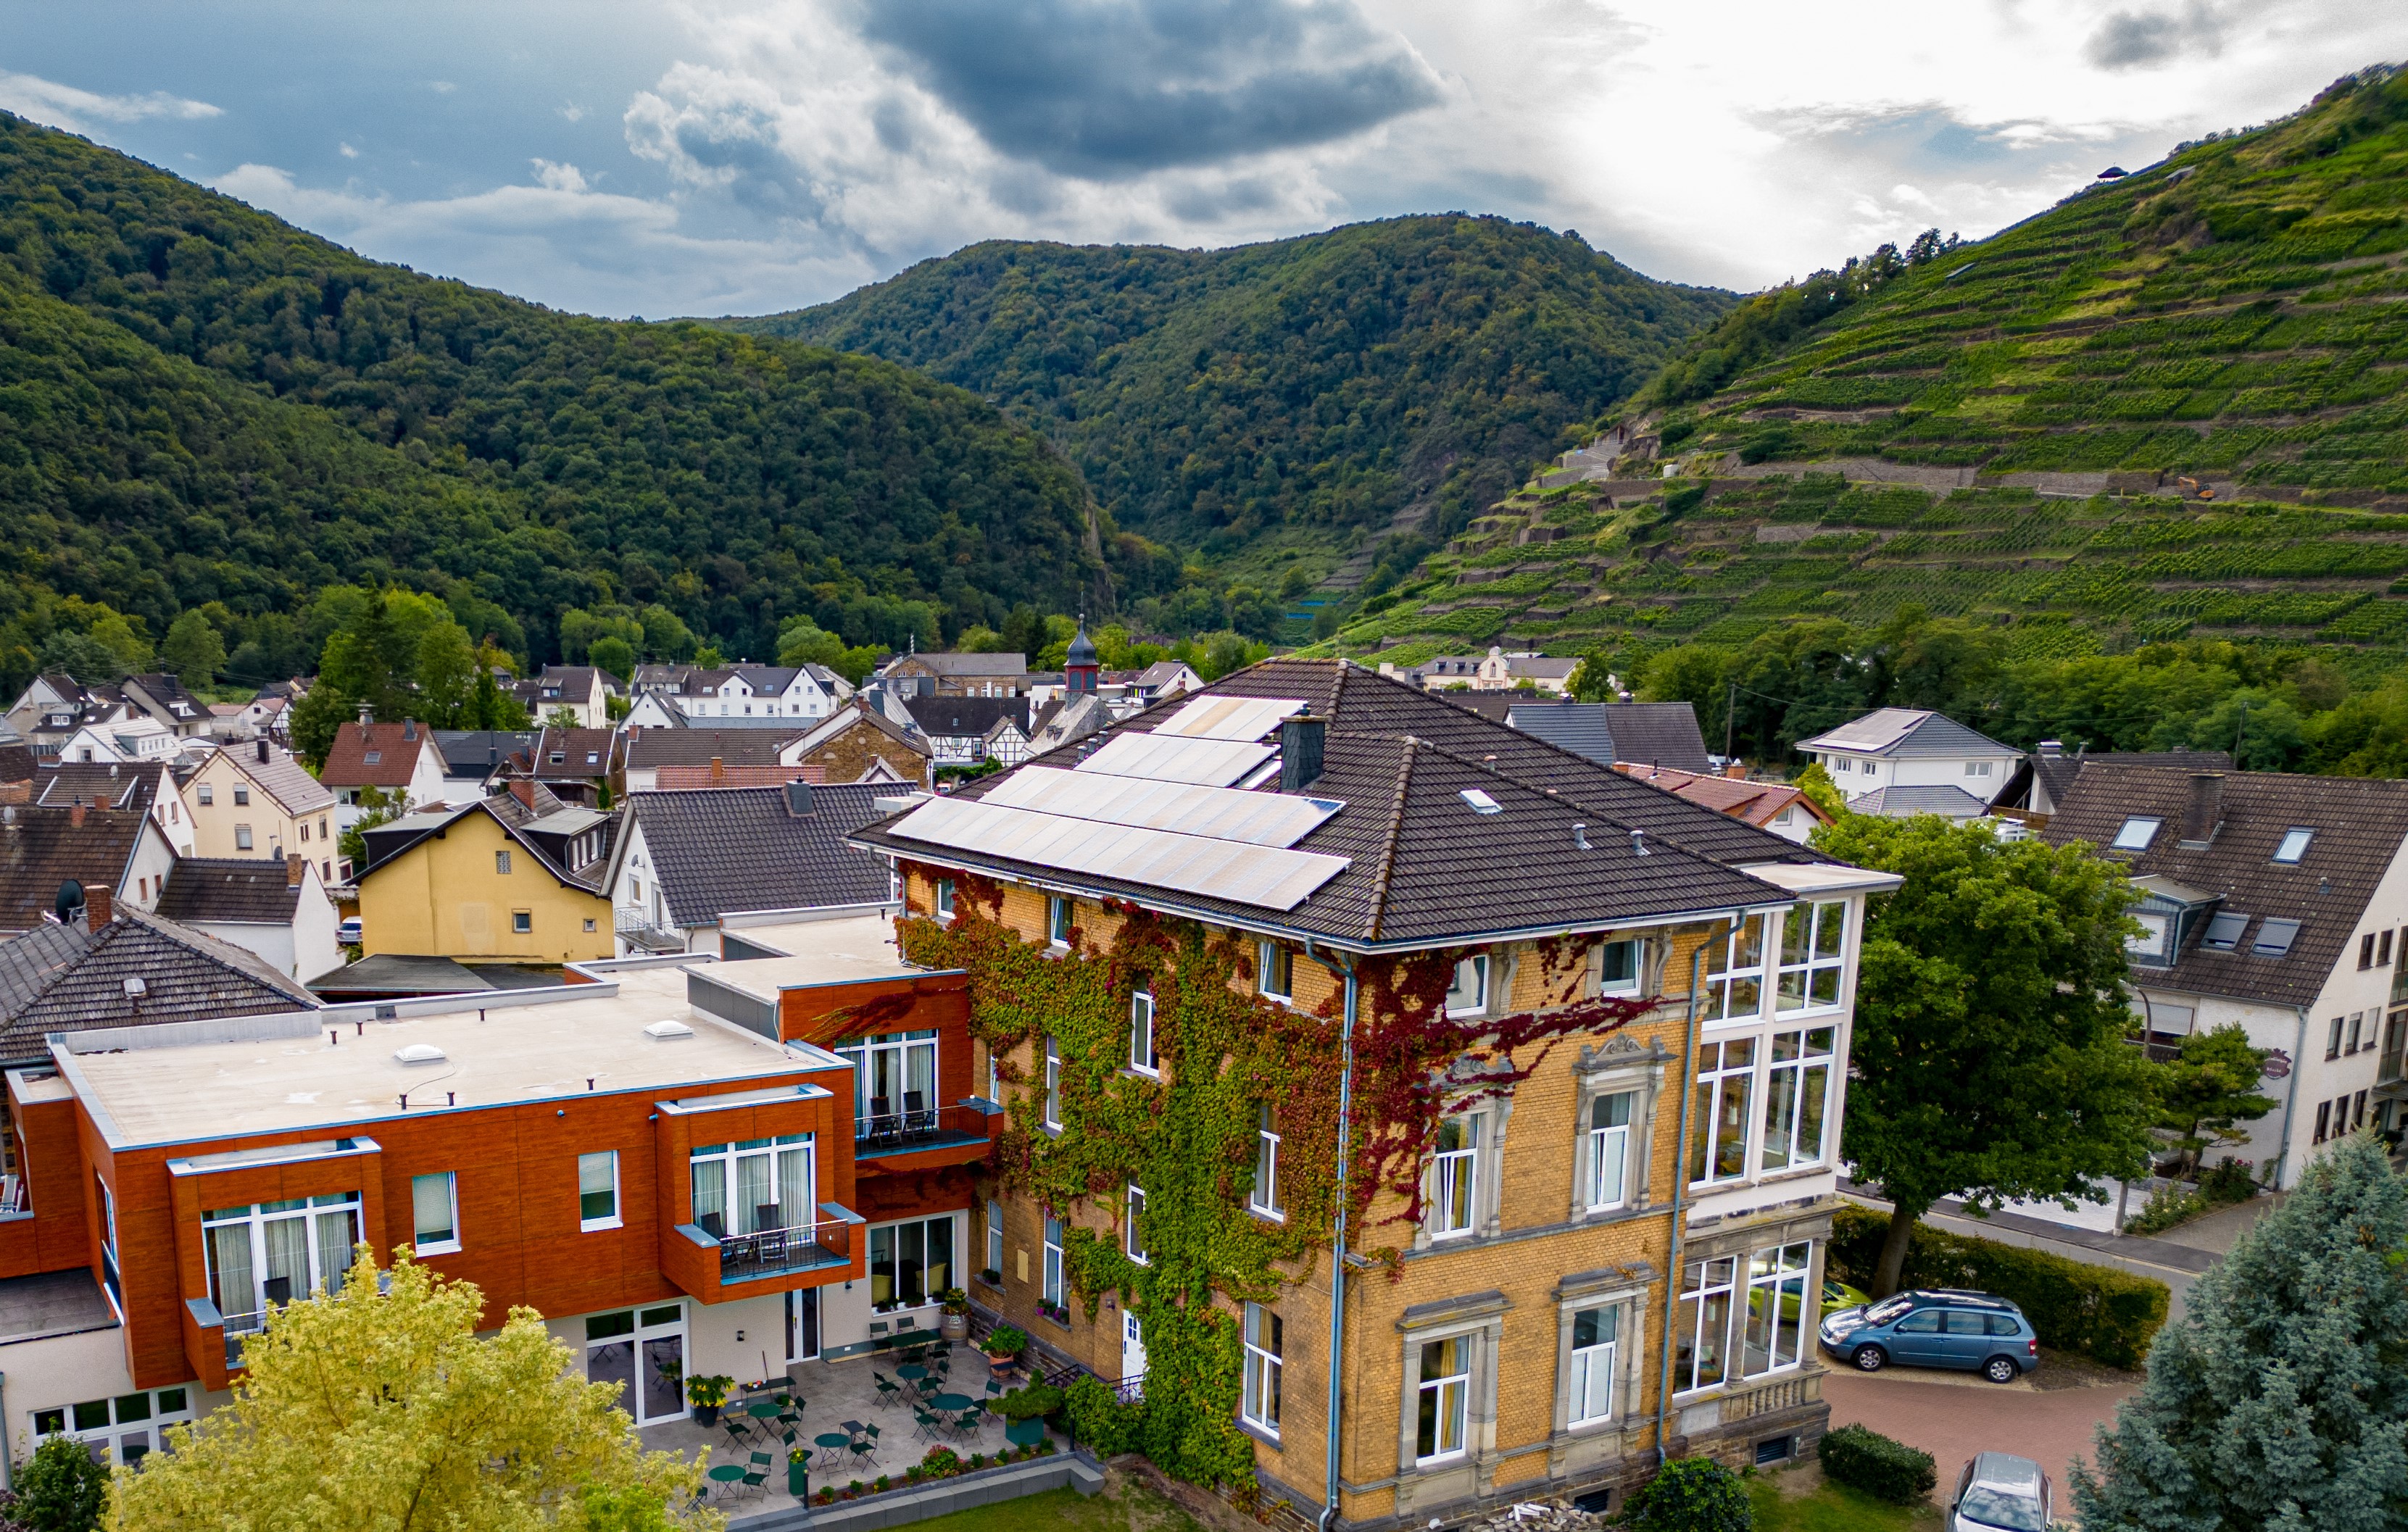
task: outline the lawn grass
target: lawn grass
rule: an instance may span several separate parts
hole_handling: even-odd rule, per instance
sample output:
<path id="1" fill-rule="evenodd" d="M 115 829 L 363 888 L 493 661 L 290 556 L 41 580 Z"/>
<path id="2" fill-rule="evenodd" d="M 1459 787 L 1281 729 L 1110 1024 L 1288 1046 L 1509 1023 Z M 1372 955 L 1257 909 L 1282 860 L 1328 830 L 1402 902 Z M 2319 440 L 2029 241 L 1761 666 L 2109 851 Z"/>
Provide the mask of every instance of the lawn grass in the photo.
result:
<path id="1" fill-rule="evenodd" d="M 1068 1487 L 982 1506 L 912 1524 L 919 1532 L 1205 1532 L 1203 1526 L 1180 1507 L 1135 1481 L 1116 1476 L 1114 1484 L 1105 1492 L 1089 1498 Z"/>
<path id="2" fill-rule="evenodd" d="M 1908 1509 L 1884 1502 L 1848 1487 L 1826 1482 L 1802 1494 L 1784 1495 L 1775 1477 L 1758 1477 L 1748 1481 L 1754 1509 L 1756 1532 L 1937 1532 L 1941 1520 L 1938 1510 L 1928 1504 Z"/>

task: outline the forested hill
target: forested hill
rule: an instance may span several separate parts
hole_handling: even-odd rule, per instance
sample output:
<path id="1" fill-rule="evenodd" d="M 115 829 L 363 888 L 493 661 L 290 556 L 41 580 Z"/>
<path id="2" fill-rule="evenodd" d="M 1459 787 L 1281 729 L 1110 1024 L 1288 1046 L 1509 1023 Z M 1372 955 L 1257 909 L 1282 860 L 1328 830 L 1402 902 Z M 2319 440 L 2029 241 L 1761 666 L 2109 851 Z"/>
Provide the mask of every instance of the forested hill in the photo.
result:
<path id="1" fill-rule="evenodd" d="M 1438 511 L 1430 530 L 1442 534 L 1519 481 L 1534 463 L 1560 450 L 1566 425 L 1596 417 L 1651 376 L 1680 340 L 1735 301 L 1727 294 L 1648 280 L 1569 234 L 1488 218 L 1442 214 L 1357 224 L 1310 236 L 1217 251 L 988 242 L 920 265 L 826 306 L 767 318 L 719 322 L 744 333 L 792 336 L 910 364 L 1002 402 L 1047 416 L 1118 523 L 1155 538 L 1225 556 L 1265 532 L 1290 525 L 1329 546 L 1386 527 L 1408 505 Z"/>
<path id="2" fill-rule="evenodd" d="M 473 629 L 517 631 L 537 662 L 552 653 L 558 615 L 568 608 L 661 605 L 735 654 L 772 655 L 780 619 L 804 612 L 855 643 L 926 641 L 1027 603 L 1059 610 L 1090 594 L 1101 571 L 1090 506 L 1073 466 L 988 403 L 886 362 L 702 326 L 593 321 L 360 257 L 233 200 L 81 139 L 0 114 L 0 673 L 13 680 L 57 629 L 89 623 L 93 603 L 130 615 L 155 641 L 179 611 L 209 604 L 230 650 L 252 639 L 290 665 L 294 616 L 328 582 L 395 580 L 445 595 Z"/>

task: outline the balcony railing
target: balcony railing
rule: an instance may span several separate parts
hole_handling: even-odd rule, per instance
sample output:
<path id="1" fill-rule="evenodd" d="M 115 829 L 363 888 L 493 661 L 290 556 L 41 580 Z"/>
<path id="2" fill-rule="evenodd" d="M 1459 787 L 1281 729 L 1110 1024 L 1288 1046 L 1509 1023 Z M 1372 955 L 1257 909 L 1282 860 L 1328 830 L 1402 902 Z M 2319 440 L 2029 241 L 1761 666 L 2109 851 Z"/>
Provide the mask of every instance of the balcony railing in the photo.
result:
<path id="1" fill-rule="evenodd" d="M 955 1106 L 867 1114 L 856 1120 L 856 1155 L 868 1155 L 983 1141 L 987 1138 L 987 1114 L 978 1107 Z"/>
<path id="2" fill-rule="evenodd" d="M 656 923 L 645 908 L 638 906 L 613 908 L 614 934 L 633 947 L 654 952 L 683 951 L 685 944 L 684 935 Z"/>
<path id="3" fill-rule="evenodd" d="M 831 1265 L 849 1265 L 852 1258 L 852 1224 L 838 1219 L 737 1235 L 715 1235 L 708 1226 L 695 1229 L 695 1234 L 716 1240 L 722 1284 L 791 1274 Z"/>
<path id="4" fill-rule="evenodd" d="M 269 1315 L 266 1310 L 249 1313 L 224 1315 L 222 1319 L 225 1363 L 229 1370 L 240 1367 L 240 1345 L 245 1337 L 265 1332 Z"/>

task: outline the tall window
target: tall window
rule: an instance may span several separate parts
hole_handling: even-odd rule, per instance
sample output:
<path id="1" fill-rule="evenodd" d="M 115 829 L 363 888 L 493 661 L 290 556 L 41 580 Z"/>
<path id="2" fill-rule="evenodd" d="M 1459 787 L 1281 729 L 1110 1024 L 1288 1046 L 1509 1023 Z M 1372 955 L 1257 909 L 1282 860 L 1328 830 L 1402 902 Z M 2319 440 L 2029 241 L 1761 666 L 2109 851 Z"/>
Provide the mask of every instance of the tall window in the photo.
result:
<path id="1" fill-rule="evenodd" d="M 1290 949 L 1277 942 L 1264 940 L 1258 943 L 1257 991 L 1265 997 L 1283 1000 L 1291 999 L 1293 995 L 1293 954 Z"/>
<path id="2" fill-rule="evenodd" d="M 1703 1021 L 1711 1022 L 1752 1019 L 1761 1013 L 1764 960 L 1764 916 L 1753 914 L 1734 927 L 1726 939 L 1710 949 Z"/>
<path id="3" fill-rule="evenodd" d="M 510 850 L 497 850 L 494 854 L 496 874 L 508 875 L 512 872 Z"/>
<path id="4" fill-rule="evenodd" d="M 955 891 L 953 880 L 940 877 L 934 881 L 934 910 L 936 918 L 941 922 L 949 922 L 953 918 Z"/>
<path id="5" fill-rule="evenodd" d="M 835 1050 L 853 1063 L 856 1095 L 854 1115 L 857 1138 L 882 1136 L 935 1126 L 939 1035 L 933 1028 L 857 1038 Z"/>
<path id="6" fill-rule="evenodd" d="M 1279 1157 L 1282 1137 L 1277 1130 L 1273 1109 L 1268 1101 L 1258 1107 L 1257 1150 L 1254 1183 L 1249 1193 L 1249 1207 L 1254 1212 L 1276 1218 L 1284 1216 L 1279 1184 Z"/>
<path id="7" fill-rule="evenodd" d="M 117 1302 L 122 1318 L 122 1267 L 113 1194 L 107 1181 L 94 1172 L 102 1235 L 103 1277 L 108 1291 Z"/>
<path id="8" fill-rule="evenodd" d="M 1446 998 L 1446 1010 L 1449 1015 L 1479 1014 L 1487 1009 L 1488 994 L 1489 959 L 1486 954 L 1475 954 L 1457 961 Z"/>
<path id="9" fill-rule="evenodd" d="M 1130 1067 L 1148 1074 L 1159 1073 L 1154 1034 L 1154 1000 L 1150 992 L 1141 988 L 1133 993 L 1131 1006 L 1131 1025 Z"/>
<path id="10" fill-rule="evenodd" d="M 237 806 L 248 806 L 250 802 L 250 795 L 248 786 L 244 784 L 238 783 L 234 786 L 233 793 L 234 803 Z"/>
<path id="11" fill-rule="evenodd" d="M 1751 1259 L 1742 1374 L 1752 1377 L 1792 1367 L 1799 1361 L 1805 1284 L 1812 1253 L 1811 1241 L 1757 1250 Z"/>
<path id="12" fill-rule="evenodd" d="M 205 1212 L 203 1222 L 210 1295 L 233 1333 L 261 1329 L 267 1306 L 308 1298 L 322 1287 L 329 1297 L 340 1293 L 360 1231 L 360 1196 L 355 1192 L 265 1203 Z"/>
<path id="13" fill-rule="evenodd" d="M 1244 1308 L 1244 1365 L 1241 1415 L 1246 1423 L 1275 1437 L 1279 1431 L 1283 1358 L 1283 1322 L 1281 1316 L 1249 1301 Z"/>
<path id="14" fill-rule="evenodd" d="M 1429 1231 L 1434 1238 L 1464 1236 L 1473 1231 L 1481 1118 L 1469 1114 L 1445 1118 L 1439 1126 L 1430 1179 Z"/>
<path id="15" fill-rule="evenodd" d="M 1778 1012 L 1834 1009 L 1840 1004 L 1840 981 L 1846 909 L 1845 902 L 1799 902 L 1787 912 L 1783 930 L 1776 1005 Z"/>
<path id="16" fill-rule="evenodd" d="M 1050 945 L 1058 948 L 1067 948 L 1069 944 L 1072 923 L 1072 902 L 1068 896 L 1051 895 L 1048 901 L 1048 925 Z"/>
<path id="17" fill-rule="evenodd" d="M 1605 995 L 1636 995 L 1640 988 L 1640 942 L 1635 938 L 1602 943 L 1598 948 L 1598 968 L 1599 992 Z"/>
<path id="18" fill-rule="evenodd" d="M 984 1270 L 996 1281 L 1000 1281 L 1004 1260 L 1004 1234 L 1002 1210 L 1000 1202 L 990 1200 L 985 1205 L 986 1258 Z"/>
<path id="19" fill-rule="evenodd" d="M 1044 1124 L 1048 1129 L 1058 1130 L 1062 1127 L 1061 1104 L 1061 1059 L 1057 1038 L 1049 1034 L 1045 1038 Z"/>
<path id="20" fill-rule="evenodd" d="M 445 1172 L 413 1177 L 411 1182 L 415 1253 L 420 1256 L 460 1249 L 454 1173 Z"/>
<path id="21" fill-rule="evenodd" d="M 1063 1229 L 1060 1219 L 1049 1212 L 1044 1221 L 1042 1298 L 1045 1303 L 1058 1307 L 1066 1306 L 1064 1286 Z"/>
<path id="22" fill-rule="evenodd" d="M 580 1230 L 589 1231 L 620 1227 L 622 1223 L 619 1209 L 618 1159 L 617 1151 L 601 1151 L 578 1156 Z"/>
<path id="23" fill-rule="evenodd" d="M 249 824 L 237 824 L 235 828 L 235 834 L 236 849 L 246 851 L 253 849 L 253 839 L 251 828 Z"/>
<path id="24" fill-rule="evenodd" d="M 1818 1164 L 1824 1159 L 1827 1110 L 1834 1058 L 1835 1028 L 1828 1026 L 1775 1033 L 1770 1040 L 1766 1122 L 1760 1166 L 1767 1171 Z"/>
<path id="25" fill-rule="evenodd" d="M 1422 1345 L 1417 1404 L 1416 1457 L 1423 1464 L 1459 1455 L 1465 1451 L 1470 1365 L 1470 1338 L 1456 1337 Z"/>
<path id="26" fill-rule="evenodd" d="M 1126 1189 L 1125 1214 L 1125 1249 L 1129 1258 L 1141 1265 L 1150 1264 L 1141 1224 L 1146 1204 L 1146 1195 L 1142 1189 L 1132 1183 Z"/>
<path id="27" fill-rule="evenodd" d="M 774 1229 L 804 1227 L 813 1223 L 814 1195 L 813 1140 L 809 1134 L 697 1147 L 689 1152 L 695 1224 L 715 1238 L 722 1238 Z"/>
<path id="28" fill-rule="evenodd" d="M 1576 1310 L 1572 1318 L 1570 1374 L 1570 1424 L 1576 1425 L 1610 1419 L 1613 1413 L 1612 1399 L 1617 1345 L 1619 1309 L 1609 1306 Z"/>
<path id="29" fill-rule="evenodd" d="M 867 1271 L 873 1310 L 918 1306 L 937 1300 L 953 1282 L 953 1221 L 950 1214 L 870 1227 L 868 1234 Z"/>
<path id="30" fill-rule="evenodd" d="M 1627 1199 L 1627 1178 L 1633 1092 L 1598 1095 L 1592 1101 L 1588 1136 L 1589 1209 L 1598 1210 L 1619 1207 Z"/>
<path id="31" fill-rule="evenodd" d="M 1674 1388 L 1682 1392 L 1712 1386 L 1724 1382 L 1737 1258 L 1726 1258 L 1686 1263 L 1675 1323 Z"/>
<path id="32" fill-rule="evenodd" d="M 1745 1155 L 1756 1039 L 1742 1038 L 1702 1043 L 1698 1053 L 1697 1119 L 1693 1131 L 1689 1173 L 1693 1184 L 1742 1178 L 1745 1172 Z"/>

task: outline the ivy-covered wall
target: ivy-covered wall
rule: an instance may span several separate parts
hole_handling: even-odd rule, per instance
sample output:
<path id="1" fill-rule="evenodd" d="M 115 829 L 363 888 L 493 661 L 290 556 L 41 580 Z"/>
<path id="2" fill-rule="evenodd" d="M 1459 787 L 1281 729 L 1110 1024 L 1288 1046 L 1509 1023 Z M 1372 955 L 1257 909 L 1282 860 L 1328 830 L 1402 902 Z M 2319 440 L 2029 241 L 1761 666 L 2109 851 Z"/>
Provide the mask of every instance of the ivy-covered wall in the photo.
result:
<path id="1" fill-rule="evenodd" d="M 994 1168 L 999 1190 L 1061 1216 L 1071 1304 L 1092 1326 L 1107 1298 L 1140 1318 L 1150 1366 L 1137 1447 L 1177 1478 L 1249 1488 L 1255 1481 L 1253 1440 L 1238 1428 L 1241 1349 L 1235 1304 L 1269 1303 L 1302 1285 L 1326 1295 L 1337 1191 L 1335 1152 L 1343 989 L 1340 977 L 1297 952 L 1294 1005 L 1255 995 L 1254 939 L 1131 908 L 1079 901 L 1068 952 L 1046 945 L 1041 897 L 958 874 L 953 921 L 931 919 L 927 877 L 914 873 L 898 935 L 910 960 L 969 971 L 972 1033 L 997 1061 L 1009 1111 Z M 1603 1037 L 1651 1009 L 1647 1002 L 1582 997 L 1586 942 L 1526 945 L 1498 981 L 1500 1012 L 1470 1021 L 1447 1018 L 1443 1001 L 1456 952 L 1359 961 L 1349 1246 L 1395 1269 L 1420 1213 L 1421 1169 L 1441 1116 L 1469 1095 L 1511 1091 L 1567 1036 Z M 1249 1213 L 1260 1110 L 1268 1102 L 1282 1136 L 1280 1222 Z M 1159 1078 L 1130 1069 L 1131 996 L 1141 988 L 1153 995 Z M 1062 1059 L 1060 1131 L 1042 1123 L 1043 1045 L 1050 1035 Z M 1125 1254 L 1125 1189 L 1144 1190 L 1143 1265 Z M 1316 1413 L 1323 1363 L 1289 1374 L 1287 1399 Z M 1291 1319 L 1291 1357 L 1326 1358 L 1326 1338 L 1298 1333 Z M 1089 1362 L 1117 1355 L 1117 1328 L 1090 1332 Z"/>

